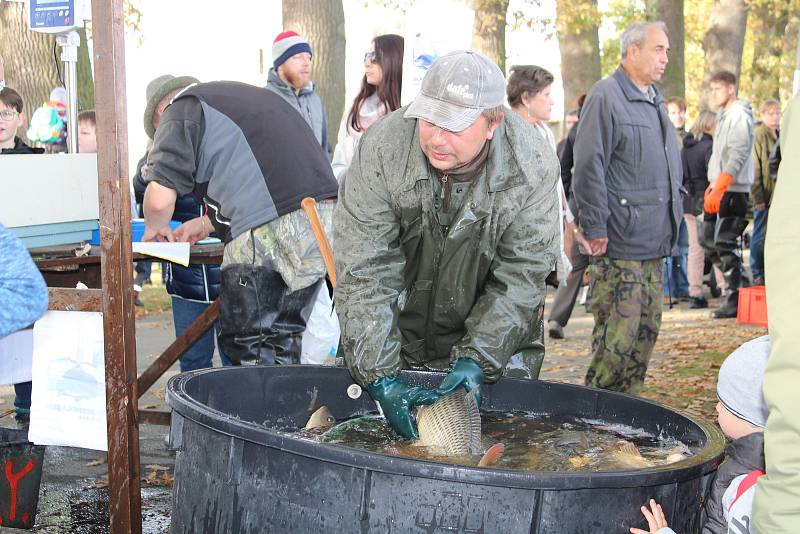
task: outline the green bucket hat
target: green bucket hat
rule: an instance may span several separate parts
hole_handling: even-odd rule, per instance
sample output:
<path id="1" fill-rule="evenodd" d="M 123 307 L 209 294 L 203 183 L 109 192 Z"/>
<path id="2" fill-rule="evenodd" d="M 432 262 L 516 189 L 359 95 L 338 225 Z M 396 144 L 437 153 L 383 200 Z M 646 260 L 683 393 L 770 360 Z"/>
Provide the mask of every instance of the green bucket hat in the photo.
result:
<path id="1" fill-rule="evenodd" d="M 150 139 L 154 139 L 155 131 L 153 124 L 153 118 L 158 105 L 163 98 L 171 92 L 177 89 L 182 89 L 188 86 L 200 82 L 192 76 L 184 76 L 176 77 L 167 74 L 157 77 L 148 84 L 146 88 L 146 93 L 147 105 L 144 114 L 144 129 Z"/>

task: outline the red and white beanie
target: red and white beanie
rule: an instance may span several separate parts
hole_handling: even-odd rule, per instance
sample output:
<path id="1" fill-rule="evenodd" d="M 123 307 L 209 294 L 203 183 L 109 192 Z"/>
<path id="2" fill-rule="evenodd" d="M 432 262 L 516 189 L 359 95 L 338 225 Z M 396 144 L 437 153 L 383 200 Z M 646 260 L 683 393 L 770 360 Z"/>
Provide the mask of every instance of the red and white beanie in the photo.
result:
<path id="1" fill-rule="evenodd" d="M 311 48 L 308 42 L 302 37 L 294 31 L 284 31 L 275 38 L 272 48 L 273 66 L 277 70 L 279 66 L 292 56 L 299 53 L 305 52 L 312 54 Z"/>

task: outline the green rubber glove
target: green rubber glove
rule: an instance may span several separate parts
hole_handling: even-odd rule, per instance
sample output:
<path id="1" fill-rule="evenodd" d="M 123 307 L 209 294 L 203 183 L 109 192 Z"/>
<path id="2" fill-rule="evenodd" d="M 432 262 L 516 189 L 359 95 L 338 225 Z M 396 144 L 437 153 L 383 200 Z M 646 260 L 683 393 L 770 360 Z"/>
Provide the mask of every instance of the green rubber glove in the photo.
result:
<path id="1" fill-rule="evenodd" d="M 460 386 L 463 386 L 467 392 L 477 388 L 475 395 L 475 399 L 480 409 L 481 403 L 481 396 L 480 387 L 483 383 L 484 379 L 484 375 L 482 369 L 474 359 L 467 357 L 462 357 L 453 361 L 449 372 L 440 385 L 436 392 L 443 396 L 453 392 Z"/>
<path id="2" fill-rule="evenodd" d="M 411 416 L 411 408 L 420 405 L 428 405 L 433 403 L 441 397 L 436 391 L 420 387 L 409 387 L 399 375 L 391 377 L 383 377 L 368 385 L 368 390 L 372 398 L 379 403 L 385 417 L 394 430 L 406 439 L 417 439 L 418 435 Z"/>

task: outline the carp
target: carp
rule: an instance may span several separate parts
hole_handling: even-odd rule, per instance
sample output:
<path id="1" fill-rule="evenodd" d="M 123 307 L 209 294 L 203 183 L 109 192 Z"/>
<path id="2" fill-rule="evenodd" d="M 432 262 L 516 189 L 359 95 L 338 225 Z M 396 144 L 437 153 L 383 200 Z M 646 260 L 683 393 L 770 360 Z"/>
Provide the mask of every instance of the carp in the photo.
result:
<path id="1" fill-rule="evenodd" d="M 475 395 L 475 389 L 468 393 L 461 388 L 441 398 L 431 405 L 417 408 L 414 415 L 419 430 L 419 439 L 410 444 L 393 444 L 387 448 L 387 452 L 418 458 L 435 457 L 472 458 L 482 455 L 477 465 L 483 467 L 493 465 L 499 461 L 504 451 L 503 443 L 490 443 L 481 433 L 481 418 Z M 339 442 L 340 438 L 349 430 L 366 422 L 380 418 L 380 416 L 362 416 L 336 424 L 335 418 L 326 406 L 321 406 L 310 417 L 304 428 L 308 430 L 324 431 L 320 439 L 324 443 Z"/>

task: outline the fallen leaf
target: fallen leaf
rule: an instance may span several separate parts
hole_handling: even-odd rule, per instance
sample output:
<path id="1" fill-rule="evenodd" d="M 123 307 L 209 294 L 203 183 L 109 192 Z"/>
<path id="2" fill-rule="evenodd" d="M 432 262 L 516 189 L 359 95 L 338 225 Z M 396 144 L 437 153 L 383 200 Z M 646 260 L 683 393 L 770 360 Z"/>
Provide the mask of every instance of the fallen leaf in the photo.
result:
<path id="1" fill-rule="evenodd" d="M 90 467 L 92 467 L 106 464 L 108 462 L 108 458 L 107 454 L 106 454 L 101 457 L 90 461 L 85 464 L 85 466 Z"/>

